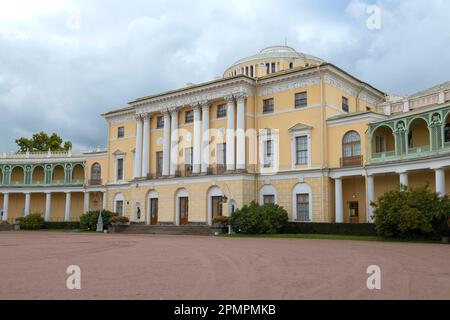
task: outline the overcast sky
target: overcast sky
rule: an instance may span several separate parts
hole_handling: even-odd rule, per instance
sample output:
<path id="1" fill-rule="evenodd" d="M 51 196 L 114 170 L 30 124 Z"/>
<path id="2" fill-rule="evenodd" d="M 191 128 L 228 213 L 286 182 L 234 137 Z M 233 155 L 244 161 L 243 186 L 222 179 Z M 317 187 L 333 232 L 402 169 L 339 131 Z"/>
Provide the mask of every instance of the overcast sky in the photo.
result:
<path id="1" fill-rule="evenodd" d="M 221 75 L 226 68 L 236 60 L 256 53 L 264 47 L 286 43 L 299 51 L 314 55 L 339 66 L 352 74 L 386 92 L 407 95 L 443 82 L 450 80 L 450 0 L 401 1 L 311 1 L 270 1 L 260 0 L 206 1 L 90 0 L 71 1 L 55 0 L 0 0 L 0 152 L 16 150 L 14 139 L 41 131 L 56 132 L 74 143 L 74 149 L 81 150 L 106 144 L 106 124 L 100 113 L 125 106 L 133 99 L 154 93 L 184 86 L 188 82 L 200 83 Z M 381 10 L 381 30 L 367 28 L 367 20 L 372 16 L 365 11 L 369 5 L 377 5 Z"/>

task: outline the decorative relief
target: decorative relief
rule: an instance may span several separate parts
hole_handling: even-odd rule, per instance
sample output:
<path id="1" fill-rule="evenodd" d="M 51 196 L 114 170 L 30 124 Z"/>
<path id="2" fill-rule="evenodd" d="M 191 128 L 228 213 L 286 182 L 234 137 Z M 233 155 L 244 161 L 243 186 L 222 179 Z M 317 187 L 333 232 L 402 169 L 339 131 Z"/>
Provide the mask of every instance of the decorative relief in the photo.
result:
<path id="1" fill-rule="evenodd" d="M 281 83 L 272 84 L 264 85 L 257 89 L 257 93 L 259 96 L 263 96 L 272 94 L 285 91 L 301 88 L 305 88 L 320 83 L 319 77 L 309 77 L 311 78 L 293 80 Z"/>

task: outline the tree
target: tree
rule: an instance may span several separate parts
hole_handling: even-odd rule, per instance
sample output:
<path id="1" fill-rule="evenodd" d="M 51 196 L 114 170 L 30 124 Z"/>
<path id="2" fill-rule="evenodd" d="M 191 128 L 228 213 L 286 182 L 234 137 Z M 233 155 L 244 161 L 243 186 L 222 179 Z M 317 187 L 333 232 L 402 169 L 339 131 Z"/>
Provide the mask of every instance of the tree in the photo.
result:
<path id="1" fill-rule="evenodd" d="M 19 148 L 19 152 L 24 152 L 28 151 L 32 152 L 37 151 L 49 151 L 47 150 L 56 151 L 67 151 L 72 148 L 72 143 L 69 141 L 64 141 L 58 134 L 54 133 L 50 136 L 44 132 L 34 133 L 31 139 L 24 137 L 15 140 L 15 141 Z"/>

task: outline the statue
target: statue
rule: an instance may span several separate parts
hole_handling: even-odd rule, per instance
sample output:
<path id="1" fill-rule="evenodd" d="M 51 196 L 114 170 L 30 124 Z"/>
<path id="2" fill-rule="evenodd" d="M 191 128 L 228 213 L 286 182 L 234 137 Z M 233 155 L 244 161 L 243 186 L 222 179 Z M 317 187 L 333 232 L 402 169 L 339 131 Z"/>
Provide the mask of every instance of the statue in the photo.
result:
<path id="1" fill-rule="evenodd" d="M 97 227 L 96 231 L 99 232 L 103 232 L 103 223 L 102 214 L 100 211 L 97 223 Z"/>

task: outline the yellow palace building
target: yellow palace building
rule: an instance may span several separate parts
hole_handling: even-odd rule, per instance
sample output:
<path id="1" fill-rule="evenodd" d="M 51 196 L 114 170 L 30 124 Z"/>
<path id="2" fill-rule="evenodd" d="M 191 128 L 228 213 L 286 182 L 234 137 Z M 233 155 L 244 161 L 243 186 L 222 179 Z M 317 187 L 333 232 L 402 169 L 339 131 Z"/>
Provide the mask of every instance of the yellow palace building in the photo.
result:
<path id="1" fill-rule="evenodd" d="M 82 213 L 91 210 L 107 209 L 129 217 L 131 221 L 153 224 L 170 224 L 181 225 L 189 223 L 211 224 L 214 216 L 232 214 L 234 210 L 254 200 L 263 203 L 277 203 L 285 208 L 293 222 L 313 222 L 360 223 L 373 222 L 371 202 L 388 190 L 403 185 L 416 186 L 426 183 L 441 194 L 449 194 L 450 187 L 450 83 L 446 83 L 407 97 L 389 95 L 358 79 L 334 65 L 286 46 L 273 46 L 238 61 L 225 70 L 223 77 L 200 84 L 189 84 L 182 88 L 136 99 L 123 108 L 104 113 L 108 126 L 108 148 L 84 152 L 0 153 L 0 201 L 2 220 L 11 222 L 18 217 L 37 212 L 42 213 L 47 221 L 76 221 Z"/>

